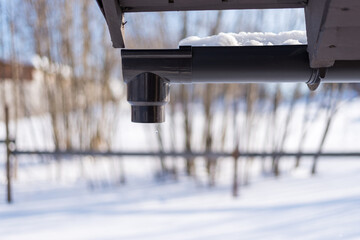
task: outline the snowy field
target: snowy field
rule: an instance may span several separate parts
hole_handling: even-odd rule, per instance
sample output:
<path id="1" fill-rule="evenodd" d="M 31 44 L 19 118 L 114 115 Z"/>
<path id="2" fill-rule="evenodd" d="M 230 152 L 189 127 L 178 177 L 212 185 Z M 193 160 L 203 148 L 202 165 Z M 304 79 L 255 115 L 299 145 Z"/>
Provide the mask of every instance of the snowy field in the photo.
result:
<path id="1" fill-rule="evenodd" d="M 113 186 L 91 191 L 86 182 L 62 183 L 51 181 L 39 183 L 16 183 L 15 188 L 15 203 L 9 206 L 4 203 L 4 186 L 1 190 L 2 201 L 0 205 L 0 239 L 4 240 L 17 239 L 37 240 L 44 239 L 179 239 L 324 239 L 360 239 L 360 161 L 324 160 L 320 162 L 320 171 L 318 176 L 310 177 L 306 165 L 294 172 L 289 173 L 279 179 L 259 177 L 253 179 L 250 186 L 240 188 L 240 198 L 235 199 L 230 196 L 230 185 L 225 183 L 211 189 L 205 185 L 191 180 L 174 181 L 161 183 L 142 179 L 129 179 L 129 183 L 123 186 Z M 142 162 L 137 160 L 136 165 L 141 166 Z M 146 163 L 144 168 L 150 166 Z"/>
<path id="2" fill-rule="evenodd" d="M 360 159 L 320 159 L 317 176 L 310 176 L 311 161 L 304 160 L 299 168 L 294 170 L 294 159 L 284 159 L 281 164 L 282 175 L 277 179 L 267 174 L 262 174 L 260 161 L 256 161 L 253 166 L 249 185 L 240 187 L 240 196 L 236 199 L 231 197 L 232 162 L 225 159 L 221 167 L 221 175 L 216 187 L 208 188 L 204 173 L 199 171 L 196 180 L 180 175 L 178 181 L 174 180 L 159 181 L 154 178 L 154 171 L 159 168 L 158 163 L 148 159 L 125 159 L 126 181 L 124 186 L 108 176 L 117 176 L 117 160 L 100 160 L 95 163 L 90 159 L 64 161 L 61 166 L 61 175 L 57 174 L 58 166 L 53 161 L 40 163 L 36 158 L 21 159 L 18 178 L 14 185 L 14 203 L 8 206 L 5 202 L 4 160 L 2 156 L 0 175 L 0 240 L 84 239 L 89 240 L 126 239 L 149 239 L 153 240 L 184 239 L 205 239 L 209 240 L 234 239 L 360 239 Z M 341 105 L 325 147 L 324 151 L 334 151 L 339 150 L 360 151 L 360 100 L 354 100 Z M 121 131 L 120 148 L 132 150 L 137 149 L 146 150 L 155 148 L 147 143 L 149 138 L 141 125 L 131 124 L 127 114 L 121 121 L 128 124 Z M 321 129 L 320 118 L 305 147 L 309 151 L 317 148 Z M 299 127 L 298 122 L 293 122 L 287 150 L 296 149 L 298 136 L 296 131 Z M 23 138 L 18 138 L 20 146 L 27 149 L 34 147 L 27 138 L 27 131 L 19 125 L 18 135 L 22 134 Z M 295 119 L 301 119 L 301 108 L 295 112 Z M 46 140 L 36 142 L 46 147 Z M 81 163 L 85 172 L 79 171 Z M 199 160 L 198 165 L 203 166 L 203 162 Z"/>

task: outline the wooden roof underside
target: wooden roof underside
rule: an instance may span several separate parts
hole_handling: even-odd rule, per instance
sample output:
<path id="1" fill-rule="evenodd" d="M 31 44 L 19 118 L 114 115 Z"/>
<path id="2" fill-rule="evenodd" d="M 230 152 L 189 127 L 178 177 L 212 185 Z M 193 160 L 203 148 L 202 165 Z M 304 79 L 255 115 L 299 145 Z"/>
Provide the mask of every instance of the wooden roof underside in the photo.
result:
<path id="1" fill-rule="evenodd" d="M 179 11 L 192 10 L 213 10 L 236 9 L 255 9 L 298 8 L 304 8 L 305 12 L 308 41 L 308 50 L 311 62 L 311 66 L 315 68 L 332 66 L 336 60 L 360 60 L 360 0 L 97 0 L 98 3 L 106 19 L 114 47 L 121 48 L 125 48 L 124 37 L 124 13 L 129 12 Z"/>

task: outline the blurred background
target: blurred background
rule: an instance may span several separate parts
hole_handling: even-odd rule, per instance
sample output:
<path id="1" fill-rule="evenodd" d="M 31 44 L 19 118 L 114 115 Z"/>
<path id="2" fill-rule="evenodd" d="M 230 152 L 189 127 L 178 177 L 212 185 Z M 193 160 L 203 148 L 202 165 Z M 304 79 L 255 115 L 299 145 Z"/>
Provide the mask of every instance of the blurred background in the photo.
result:
<path id="1" fill-rule="evenodd" d="M 139 232 L 155 239 L 175 239 L 176 234 L 189 232 L 178 239 L 217 239 L 232 238 L 242 231 L 249 238 L 279 237 L 282 227 L 276 226 L 269 232 L 256 232 L 262 225 L 245 232 L 233 224 L 238 220 L 244 221 L 251 214 L 242 212 L 244 201 L 261 204 L 269 196 L 269 209 L 273 209 L 270 204 L 299 199 L 297 194 L 316 197 L 324 185 L 336 184 L 338 174 L 346 176 L 352 171 L 359 173 L 358 158 L 321 160 L 320 156 L 302 157 L 302 152 L 360 152 L 360 117 L 359 84 L 322 84 L 316 92 L 310 92 L 305 84 L 272 84 L 172 85 L 170 104 L 166 108 L 166 124 L 135 124 L 130 122 L 130 107 L 126 100 L 126 89 L 122 78 L 120 52 L 112 47 L 106 23 L 95 1 L 89 0 L 68 1 L 64 0 L 0 0 L 0 138 L 6 139 L 5 110 L 8 105 L 10 119 L 9 130 L 10 138 L 15 140 L 16 150 L 74 151 L 207 152 L 221 152 L 236 153 L 233 157 L 223 158 L 185 157 L 147 157 L 47 155 L 22 155 L 11 159 L 11 172 L 14 204 L 10 208 L 6 206 L 6 145 L 1 145 L 0 158 L 0 223 L 0 239 L 18 239 L 22 236 L 32 239 L 55 238 L 49 233 L 62 231 L 75 239 L 120 239 L 145 239 Z M 198 12 L 130 13 L 126 15 L 125 35 L 127 48 L 177 48 L 180 40 L 190 36 L 208 36 L 226 32 L 278 32 L 294 30 L 305 30 L 304 13 L 302 9 L 278 10 L 206 11 Z M 199 221 L 232 213 L 231 218 L 238 219 L 206 236 L 200 234 L 220 225 L 211 222 L 205 227 L 195 223 L 191 227 L 174 223 L 166 235 L 163 228 L 148 229 L 147 224 L 152 218 L 157 226 L 176 219 L 182 223 L 204 205 L 210 211 L 200 214 Z M 241 157 L 241 152 L 299 152 L 299 157 Z M 345 201 L 350 209 L 359 211 L 359 195 Z M 120 219 L 136 209 L 139 220 Z M 124 228 L 120 229 L 108 227 L 116 216 Z M 332 188 L 319 198 L 332 196 L 336 199 L 340 196 Z M 182 219 L 182 206 L 196 206 Z M 64 223 L 71 217 L 78 221 L 73 229 Z M 258 219 L 274 216 L 277 211 L 262 215 L 257 213 Z M 351 178 L 336 189 L 353 186 Z M 218 215 L 211 214 L 215 206 L 224 207 Z M 47 222 L 44 227 L 32 223 L 34 219 Z M 280 214 L 284 224 L 292 216 Z M 293 226 L 311 218 L 306 214 Z M 108 228 L 99 229 L 99 221 L 105 222 Z M 346 231 L 331 233 L 336 239 Z M 20 227 L 28 224 L 37 231 Z M 84 222 L 90 223 L 88 229 L 83 226 Z M 289 236 L 297 233 L 294 227 Z M 94 222 L 86 222 L 90 215 Z M 314 224 L 311 231 L 319 229 Z M 359 189 L 347 191 L 359 193 Z M 353 227 L 354 234 L 359 232 Z"/>

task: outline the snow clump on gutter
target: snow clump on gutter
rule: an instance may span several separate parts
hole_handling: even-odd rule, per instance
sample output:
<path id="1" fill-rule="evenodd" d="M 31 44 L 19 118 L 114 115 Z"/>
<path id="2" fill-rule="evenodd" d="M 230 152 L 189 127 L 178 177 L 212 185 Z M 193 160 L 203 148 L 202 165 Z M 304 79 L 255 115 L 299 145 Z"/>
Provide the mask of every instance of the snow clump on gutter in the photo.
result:
<path id="1" fill-rule="evenodd" d="M 276 33 L 264 32 L 251 32 L 229 33 L 221 33 L 218 35 L 210 36 L 201 38 L 196 36 L 192 36 L 184 39 L 180 41 L 179 46 L 191 45 L 192 46 L 260 46 L 283 45 L 294 45 L 307 44 L 307 39 L 305 31 L 299 31 L 295 30 L 293 31 Z"/>

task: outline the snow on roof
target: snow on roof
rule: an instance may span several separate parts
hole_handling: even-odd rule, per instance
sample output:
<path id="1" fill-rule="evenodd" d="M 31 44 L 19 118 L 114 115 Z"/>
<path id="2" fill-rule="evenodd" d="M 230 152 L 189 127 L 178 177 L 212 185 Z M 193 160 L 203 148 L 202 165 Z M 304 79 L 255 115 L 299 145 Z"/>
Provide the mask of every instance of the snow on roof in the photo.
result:
<path id="1" fill-rule="evenodd" d="M 179 46 L 189 45 L 194 46 L 253 46 L 276 45 L 288 45 L 307 44 L 307 37 L 305 31 L 291 31 L 287 32 L 274 33 L 266 32 L 251 32 L 229 33 L 221 33 L 218 35 L 210 36 L 201 38 L 196 36 L 192 36 L 184 39 L 180 41 Z"/>

